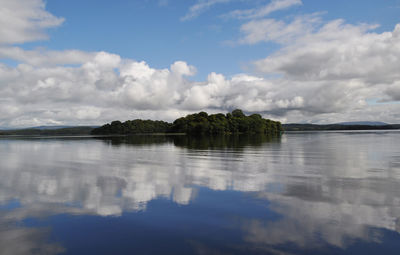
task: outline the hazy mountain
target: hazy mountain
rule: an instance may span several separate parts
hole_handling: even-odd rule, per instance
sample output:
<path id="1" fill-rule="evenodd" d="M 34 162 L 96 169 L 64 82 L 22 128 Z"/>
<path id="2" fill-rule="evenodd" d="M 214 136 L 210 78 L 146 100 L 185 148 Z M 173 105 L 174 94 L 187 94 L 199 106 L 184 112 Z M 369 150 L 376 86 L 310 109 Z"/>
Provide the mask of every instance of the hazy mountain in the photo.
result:
<path id="1" fill-rule="evenodd" d="M 44 126 L 40 127 L 33 127 L 25 129 L 6 129 L 0 130 L 0 135 L 89 135 L 90 133 L 95 127 L 89 126 Z"/>
<path id="2" fill-rule="evenodd" d="M 335 125 L 362 125 L 375 126 L 379 126 L 390 125 L 387 123 L 376 121 L 356 121 L 354 122 L 347 122 L 335 123 Z"/>
<path id="3" fill-rule="evenodd" d="M 32 129 L 47 130 L 54 130 L 56 129 L 69 128 L 74 126 L 63 126 L 59 125 L 61 126 L 39 126 L 27 128 L 25 129 Z"/>
<path id="4" fill-rule="evenodd" d="M 400 124 L 387 124 L 382 122 L 348 122 L 344 124 L 341 123 L 324 125 L 314 124 L 299 124 L 295 123 L 285 124 L 282 125 L 285 131 L 307 131 L 330 130 L 387 130 L 400 129 Z M 363 123 L 368 123 L 364 125 Z"/>

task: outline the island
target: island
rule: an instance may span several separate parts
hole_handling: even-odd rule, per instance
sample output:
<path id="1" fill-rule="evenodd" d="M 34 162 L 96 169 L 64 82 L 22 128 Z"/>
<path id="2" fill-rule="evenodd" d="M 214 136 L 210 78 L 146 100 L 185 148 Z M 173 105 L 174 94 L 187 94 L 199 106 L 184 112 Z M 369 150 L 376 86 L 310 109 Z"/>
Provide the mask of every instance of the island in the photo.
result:
<path id="1" fill-rule="evenodd" d="M 138 119 L 125 121 L 126 122 L 115 121 L 92 130 L 91 135 L 126 135 L 133 134 L 156 133 L 182 133 L 194 135 L 213 134 L 258 134 L 279 135 L 284 131 L 280 122 L 264 118 L 259 114 L 252 114 L 248 116 L 245 115 L 242 110 L 236 109 L 229 113 L 225 114 L 220 113 L 214 114 L 210 114 L 203 112 L 192 114 L 176 119 L 172 124 L 164 121 L 142 120 Z"/>
<path id="2" fill-rule="evenodd" d="M 0 130 L 0 137 L 5 136 L 83 136 L 92 135 L 97 136 L 120 135 L 143 134 L 180 134 L 199 135 L 222 134 L 261 134 L 269 136 L 281 135 L 284 132 L 313 131 L 378 130 L 396 130 L 400 129 L 400 124 L 389 124 L 382 122 L 358 121 L 360 122 L 347 122 L 332 124 L 312 124 L 296 123 L 282 124 L 279 122 L 264 118 L 259 114 L 253 114 L 246 116 L 240 108 L 226 114 L 219 113 L 215 114 L 210 114 L 203 112 L 188 115 L 177 119 L 171 123 L 158 120 L 144 120 L 140 119 L 130 120 L 123 122 L 117 120 L 102 126 L 42 126 L 19 129 L 12 129 Z"/>

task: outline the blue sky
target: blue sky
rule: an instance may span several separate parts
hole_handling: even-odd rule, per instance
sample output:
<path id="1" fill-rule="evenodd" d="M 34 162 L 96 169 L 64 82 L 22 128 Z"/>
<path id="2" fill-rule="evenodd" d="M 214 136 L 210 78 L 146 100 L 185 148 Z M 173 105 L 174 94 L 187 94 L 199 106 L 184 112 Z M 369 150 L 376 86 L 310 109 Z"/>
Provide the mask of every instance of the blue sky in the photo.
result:
<path id="1" fill-rule="evenodd" d="M 287 122 L 330 123 L 344 121 L 371 120 L 399 123 L 400 78 L 398 72 L 400 65 L 399 33 L 400 29 L 400 0 L 375 1 L 315 0 L 151 0 L 144 1 L 65 0 L 0 0 L 2 6 L 0 22 L 0 110 L 0 127 L 60 124 L 99 124 L 116 119 L 153 118 L 168 120 L 196 111 L 224 112 L 241 107 L 246 113 L 258 112 L 267 117 Z"/>
<path id="2" fill-rule="evenodd" d="M 196 2 L 188 0 L 172 0 L 161 2 L 156 0 L 138 1 L 116 0 L 111 2 L 106 0 L 48 0 L 46 7 L 48 11 L 58 17 L 65 17 L 65 22 L 59 27 L 49 31 L 50 40 L 33 43 L 30 47 L 41 46 L 56 50 L 71 49 L 79 49 L 87 51 L 105 51 L 118 54 L 124 57 L 146 62 L 157 68 L 165 68 L 175 61 L 183 60 L 197 67 L 198 71 L 196 78 L 203 79 L 211 72 L 218 72 L 228 75 L 232 75 L 249 70 L 245 68 L 249 62 L 268 55 L 278 47 L 272 43 L 262 43 L 254 45 L 232 45 L 228 43 L 237 39 L 240 35 L 239 27 L 244 22 L 232 19 L 225 19 L 221 16 L 233 10 L 255 8 L 260 7 L 270 2 L 253 0 L 245 1 L 232 1 L 216 4 L 210 8 L 205 10 L 193 19 L 182 22 L 181 19 Z M 377 31 L 393 30 L 395 24 L 399 21 L 400 5 L 400 0 L 385 1 L 367 0 L 337 0 L 333 1 L 325 0 L 304 0 L 302 5 L 294 6 L 285 10 L 272 13 L 269 17 L 279 19 L 289 19 L 293 16 L 318 12 L 323 12 L 322 18 L 326 20 L 343 19 L 352 24 L 367 23 L 381 24 Z"/>

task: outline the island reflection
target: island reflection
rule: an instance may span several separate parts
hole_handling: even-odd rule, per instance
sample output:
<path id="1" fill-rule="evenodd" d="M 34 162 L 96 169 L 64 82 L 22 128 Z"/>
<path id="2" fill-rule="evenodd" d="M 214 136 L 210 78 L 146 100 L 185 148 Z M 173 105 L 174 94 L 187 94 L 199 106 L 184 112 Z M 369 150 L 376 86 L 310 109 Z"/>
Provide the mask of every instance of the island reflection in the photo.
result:
<path id="1" fill-rule="evenodd" d="M 83 215 L 120 216 L 125 212 L 146 211 L 146 206 L 150 201 L 161 198 L 168 199 L 179 205 L 184 206 L 196 201 L 197 189 L 202 188 L 218 191 L 236 191 L 249 194 L 249 199 L 268 202 L 268 210 L 280 215 L 276 220 L 242 217 L 235 223 L 242 232 L 244 241 L 262 247 L 275 247 L 289 242 L 308 249 L 325 245 L 345 248 L 356 240 L 381 243 L 384 231 L 400 232 L 400 196 L 400 152 L 393 140 L 398 139 L 398 133 L 375 134 L 371 133 L 360 134 L 332 133 L 328 134 L 287 134 L 279 139 L 267 137 L 237 136 L 216 137 L 205 139 L 182 136 L 142 136 L 72 140 L 66 139 L 40 139 L 0 140 L 1 167 L 0 200 L 6 209 L 0 211 L 1 226 L 29 218 L 40 218 L 60 214 Z M 35 240 L 30 239 L 28 244 L 40 243 L 36 246 L 59 253 L 63 249 L 56 244 L 41 244 L 39 240 L 47 230 L 26 228 L 24 234 L 16 234 L 22 227 L 2 228 L 0 232 L 8 231 L 26 238 L 35 236 Z M 18 201 L 18 206 L 8 208 L 9 201 Z M 31 234 L 35 230 L 42 234 Z"/>

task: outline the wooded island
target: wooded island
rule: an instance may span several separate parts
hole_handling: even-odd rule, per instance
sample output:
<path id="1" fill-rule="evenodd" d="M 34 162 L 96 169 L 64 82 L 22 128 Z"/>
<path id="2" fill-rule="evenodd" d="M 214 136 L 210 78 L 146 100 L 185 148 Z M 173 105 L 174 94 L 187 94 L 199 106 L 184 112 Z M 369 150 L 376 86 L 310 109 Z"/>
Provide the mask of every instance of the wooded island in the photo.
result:
<path id="1" fill-rule="evenodd" d="M 162 121 L 144 120 L 136 119 L 123 122 L 119 121 L 115 121 L 92 130 L 91 134 L 96 135 L 110 135 L 119 134 L 123 135 L 145 133 L 175 133 L 198 134 L 226 134 L 243 133 L 264 134 L 279 135 L 283 130 L 280 122 L 262 118 L 261 114 L 253 114 L 246 116 L 239 108 L 230 113 L 224 114 L 220 113 L 216 114 L 210 114 L 203 112 L 192 114 L 177 119 L 172 123 Z"/>

